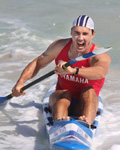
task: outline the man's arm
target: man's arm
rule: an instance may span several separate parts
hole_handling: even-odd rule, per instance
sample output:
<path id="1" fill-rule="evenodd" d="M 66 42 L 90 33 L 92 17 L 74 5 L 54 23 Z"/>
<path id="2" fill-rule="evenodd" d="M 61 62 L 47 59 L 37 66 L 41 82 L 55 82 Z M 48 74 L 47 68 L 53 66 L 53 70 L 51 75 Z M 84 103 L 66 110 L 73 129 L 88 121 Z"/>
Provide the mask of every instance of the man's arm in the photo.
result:
<path id="1" fill-rule="evenodd" d="M 46 51 L 36 58 L 26 66 L 17 82 L 13 88 L 12 91 L 13 95 L 16 96 L 24 95 L 27 92 L 25 91 L 24 90 L 21 94 L 20 90 L 24 85 L 25 82 L 31 78 L 32 78 L 38 73 L 40 69 L 44 67 L 52 61 L 55 57 L 54 48 L 55 42 L 51 44 Z"/>
<path id="2" fill-rule="evenodd" d="M 106 53 L 102 54 L 101 54 L 92 58 L 91 59 L 90 63 L 90 67 L 84 68 L 80 68 L 79 73 L 77 73 L 81 76 L 90 80 L 94 80 L 104 78 L 107 73 L 108 73 L 110 64 L 111 63 L 111 59 L 109 55 Z"/>
<path id="3" fill-rule="evenodd" d="M 107 74 L 109 70 L 109 66 L 111 62 L 111 60 L 110 56 L 106 53 L 102 54 L 101 54 L 92 58 L 91 57 L 90 63 L 90 67 L 84 68 L 79 68 L 79 70 L 78 75 L 79 75 L 90 80 L 94 80 L 104 78 L 106 74 Z M 70 67 L 70 66 L 65 69 L 62 68 L 63 64 L 67 63 L 65 62 L 61 62 L 56 66 L 55 71 L 58 74 L 74 74 L 76 72 L 76 68 L 74 68 Z"/>
<path id="4" fill-rule="evenodd" d="M 12 92 L 14 96 L 20 96 L 22 94 L 23 96 L 25 93 L 25 91 L 24 91 L 21 93 L 20 90 L 24 85 L 25 82 L 31 78 L 32 78 L 38 73 L 40 69 L 44 67 L 54 59 L 55 58 L 51 55 L 50 59 L 49 56 L 48 57 L 47 52 L 46 52 L 42 54 L 27 65 L 23 71 L 15 86 L 13 87 Z"/>
<path id="5" fill-rule="evenodd" d="M 61 40 L 57 40 L 50 45 L 47 49 L 46 51 L 36 58 L 30 63 L 29 63 L 23 71 L 15 86 L 13 87 L 12 92 L 14 96 L 20 96 L 22 94 L 23 96 L 25 93 L 25 91 L 24 91 L 21 93 L 20 90 L 24 85 L 25 82 L 36 75 L 39 71 L 39 70 L 47 65 L 55 59 L 62 49 L 70 39 L 63 39 L 65 40 L 59 39 Z"/>

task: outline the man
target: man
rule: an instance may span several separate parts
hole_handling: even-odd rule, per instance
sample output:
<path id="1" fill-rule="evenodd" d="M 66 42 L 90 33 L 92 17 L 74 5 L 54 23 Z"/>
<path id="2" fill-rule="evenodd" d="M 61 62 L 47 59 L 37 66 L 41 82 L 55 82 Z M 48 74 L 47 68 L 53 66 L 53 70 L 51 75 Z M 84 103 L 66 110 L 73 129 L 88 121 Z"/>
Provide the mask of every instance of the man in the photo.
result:
<path id="1" fill-rule="evenodd" d="M 64 64 L 70 60 L 84 54 L 99 48 L 94 44 L 93 45 L 92 40 L 95 36 L 94 23 L 90 17 L 83 15 L 76 18 L 73 23 L 71 30 L 71 34 L 72 38 L 66 39 L 61 39 L 57 40 L 50 45 L 47 50 L 34 60 L 25 68 L 16 84 L 12 90 L 13 96 L 25 95 L 25 90 L 21 94 L 20 90 L 24 85 L 27 80 L 35 76 L 41 68 L 45 67 L 48 64 L 55 59 L 56 66 L 55 69 L 55 73 L 58 74 L 58 80 L 56 90 L 50 97 L 50 107 L 54 120 L 69 119 L 68 115 L 74 116 L 78 116 L 79 119 L 86 122 L 91 125 L 95 118 L 97 112 L 98 104 L 98 96 L 101 89 L 104 83 L 105 76 L 108 72 L 110 63 L 111 63 L 111 59 L 107 53 L 105 53 L 83 61 L 79 61 L 73 65 L 68 67 L 65 69 L 62 68 L 63 64 Z"/>

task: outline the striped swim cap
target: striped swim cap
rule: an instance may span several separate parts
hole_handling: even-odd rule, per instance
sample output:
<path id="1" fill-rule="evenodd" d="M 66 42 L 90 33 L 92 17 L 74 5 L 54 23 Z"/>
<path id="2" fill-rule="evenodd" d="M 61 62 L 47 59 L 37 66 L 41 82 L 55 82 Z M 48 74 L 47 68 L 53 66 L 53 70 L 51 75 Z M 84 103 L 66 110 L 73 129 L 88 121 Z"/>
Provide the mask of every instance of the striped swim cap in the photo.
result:
<path id="1" fill-rule="evenodd" d="M 78 16 L 73 22 L 72 27 L 77 26 L 81 26 L 89 28 L 94 30 L 94 23 L 92 19 L 88 16 L 84 15 L 80 15 L 82 16 Z"/>

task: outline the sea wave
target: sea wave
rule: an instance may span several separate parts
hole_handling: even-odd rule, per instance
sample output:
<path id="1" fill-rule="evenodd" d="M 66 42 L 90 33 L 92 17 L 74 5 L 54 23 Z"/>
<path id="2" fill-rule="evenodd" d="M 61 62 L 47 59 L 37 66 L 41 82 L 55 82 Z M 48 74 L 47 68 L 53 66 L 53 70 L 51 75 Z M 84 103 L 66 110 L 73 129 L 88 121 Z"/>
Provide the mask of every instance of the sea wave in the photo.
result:
<path id="1" fill-rule="evenodd" d="M 120 150 L 120 145 L 119 145 L 116 144 L 112 146 L 109 150 Z"/>

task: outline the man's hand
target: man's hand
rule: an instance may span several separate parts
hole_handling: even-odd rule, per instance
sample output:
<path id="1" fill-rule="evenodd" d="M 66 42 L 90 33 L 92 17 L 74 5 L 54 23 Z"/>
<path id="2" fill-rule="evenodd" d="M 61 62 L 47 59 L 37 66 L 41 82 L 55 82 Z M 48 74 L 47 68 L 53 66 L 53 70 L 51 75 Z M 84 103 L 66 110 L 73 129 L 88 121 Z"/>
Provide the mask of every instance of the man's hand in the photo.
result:
<path id="1" fill-rule="evenodd" d="M 76 68 L 73 68 L 69 66 L 66 68 L 64 70 L 62 66 L 67 63 L 65 61 L 61 61 L 55 68 L 55 73 L 58 74 L 64 75 L 65 74 L 74 74 L 76 72 Z"/>
<path id="2" fill-rule="evenodd" d="M 24 85 L 23 83 L 18 83 L 13 87 L 12 92 L 13 96 L 17 97 L 21 95 L 25 95 L 26 91 L 21 91 L 21 88 L 25 86 Z"/>

